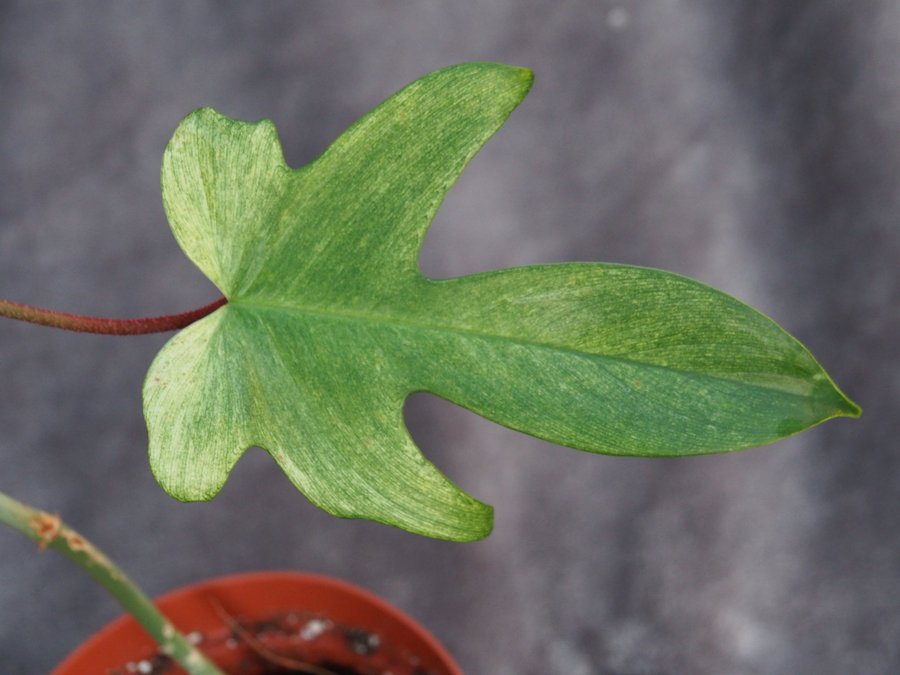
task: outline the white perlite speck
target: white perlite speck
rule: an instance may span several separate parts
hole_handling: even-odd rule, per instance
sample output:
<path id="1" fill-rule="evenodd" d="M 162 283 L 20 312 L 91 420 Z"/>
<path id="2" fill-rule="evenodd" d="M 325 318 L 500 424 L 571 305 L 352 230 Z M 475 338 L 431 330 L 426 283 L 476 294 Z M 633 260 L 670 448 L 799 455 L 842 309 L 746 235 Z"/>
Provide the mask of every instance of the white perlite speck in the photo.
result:
<path id="1" fill-rule="evenodd" d="M 306 623 L 300 632 L 300 637 L 304 640 L 313 640 L 324 632 L 327 626 L 325 621 L 318 619 L 312 619 Z"/>

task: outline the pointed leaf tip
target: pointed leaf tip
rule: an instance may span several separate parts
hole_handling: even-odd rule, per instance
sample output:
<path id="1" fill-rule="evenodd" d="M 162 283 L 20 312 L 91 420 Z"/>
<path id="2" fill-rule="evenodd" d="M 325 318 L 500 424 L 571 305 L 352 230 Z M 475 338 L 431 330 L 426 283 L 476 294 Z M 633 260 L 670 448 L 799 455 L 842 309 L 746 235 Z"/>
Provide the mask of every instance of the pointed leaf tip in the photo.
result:
<path id="1" fill-rule="evenodd" d="M 861 417 L 862 413 L 862 408 L 845 394 L 832 382 L 834 389 L 838 396 L 838 412 L 835 416 L 843 416 L 857 419 Z"/>

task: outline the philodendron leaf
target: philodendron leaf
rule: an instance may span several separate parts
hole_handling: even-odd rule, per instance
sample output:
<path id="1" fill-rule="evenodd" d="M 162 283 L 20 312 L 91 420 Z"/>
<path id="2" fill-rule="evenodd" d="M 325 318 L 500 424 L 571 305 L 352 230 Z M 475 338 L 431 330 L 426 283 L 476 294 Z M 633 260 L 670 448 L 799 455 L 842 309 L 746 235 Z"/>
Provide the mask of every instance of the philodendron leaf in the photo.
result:
<path id="1" fill-rule="evenodd" d="M 316 162 L 297 170 L 286 167 L 273 124 L 239 122 L 203 108 L 183 120 L 164 154 L 162 181 L 165 209 L 182 249 L 226 295 L 230 303 L 176 335 L 153 362 L 143 391 L 152 469 L 164 489 L 181 500 L 208 500 L 220 490 L 241 454 L 250 446 L 264 447 L 309 500 L 337 516 L 369 518 L 430 536 L 458 540 L 478 539 L 491 531 L 492 509 L 462 492 L 420 454 L 403 423 L 403 404 L 412 392 L 429 391 L 502 424 L 551 441 L 594 452 L 629 455 L 674 456 L 727 451 L 771 442 L 837 415 L 858 415 L 858 408 L 843 396 L 807 350 L 769 319 L 731 297 L 696 282 L 662 271 L 610 264 L 576 264 L 524 267 L 441 281 L 424 278 L 416 262 L 422 239 L 443 197 L 471 157 L 501 125 L 531 87 L 530 71 L 478 62 L 440 70 L 414 82 L 352 126 Z"/>

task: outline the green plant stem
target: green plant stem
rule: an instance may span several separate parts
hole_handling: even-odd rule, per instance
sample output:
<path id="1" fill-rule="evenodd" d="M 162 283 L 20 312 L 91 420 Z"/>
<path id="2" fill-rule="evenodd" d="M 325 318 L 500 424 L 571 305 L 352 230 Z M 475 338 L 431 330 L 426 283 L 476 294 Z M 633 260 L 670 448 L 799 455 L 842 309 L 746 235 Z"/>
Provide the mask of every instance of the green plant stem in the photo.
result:
<path id="1" fill-rule="evenodd" d="M 117 600 L 152 637 L 159 645 L 162 652 L 176 660 L 191 675 L 224 675 L 196 647 L 163 616 L 148 597 L 139 590 L 118 567 L 88 541 L 61 521 L 59 516 L 34 509 L 0 492 L 0 521 L 17 530 L 37 543 L 41 550 L 49 547 L 62 553 L 85 570 Z"/>
<path id="2" fill-rule="evenodd" d="M 71 331 L 113 335 L 138 335 L 178 330 L 202 318 L 227 303 L 226 298 L 221 298 L 216 301 L 200 308 L 179 314 L 133 319 L 114 319 L 79 315 L 55 311 L 0 299 L 0 316 L 27 322 Z"/>

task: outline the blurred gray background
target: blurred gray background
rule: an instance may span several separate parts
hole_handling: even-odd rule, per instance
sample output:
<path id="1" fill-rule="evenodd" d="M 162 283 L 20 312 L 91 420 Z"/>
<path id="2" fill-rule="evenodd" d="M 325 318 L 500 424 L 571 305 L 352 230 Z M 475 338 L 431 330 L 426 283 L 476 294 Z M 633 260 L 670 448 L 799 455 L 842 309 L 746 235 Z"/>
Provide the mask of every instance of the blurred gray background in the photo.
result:
<path id="1" fill-rule="evenodd" d="M 408 403 L 408 423 L 426 455 L 470 493 L 496 506 L 496 530 L 485 542 L 463 545 L 432 541 L 376 524 L 335 520 L 306 503 L 261 451 L 248 452 L 214 503 L 176 504 L 156 486 L 148 468 L 140 392 L 143 374 L 167 336 L 120 338 L 72 334 L 0 321 L 0 490 L 62 515 L 108 551 L 151 595 L 219 574 L 261 569 L 302 569 L 330 574 L 367 586 L 427 624 L 472 675 L 611 674 L 900 673 L 900 412 L 900 4 L 891 1 L 755 0 L 209 2 L 0 2 L 0 297 L 81 313 L 126 317 L 183 311 L 214 299 L 217 293 L 179 251 L 164 218 L 157 184 L 162 148 L 183 115 L 206 104 L 237 118 L 273 118 L 292 166 L 312 160 L 351 122 L 400 87 L 431 69 L 467 60 L 494 60 L 534 68 L 535 90 L 464 173 L 442 208 L 424 246 L 423 269 L 436 277 L 537 262 L 599 260 L 663 267 L 711 283 L 761 308 L 804 342 L 865 413 L 861 421 L 837 420 L 777 445 L 728 456 L 659 461 L 594 456 L 533 440 L 420 394 Z M 56 553 L 39 554 L 20 534 L 0 530 L 0 673 L 45 674 L 83 639 L 118 614 L 116 605 Z"/>

